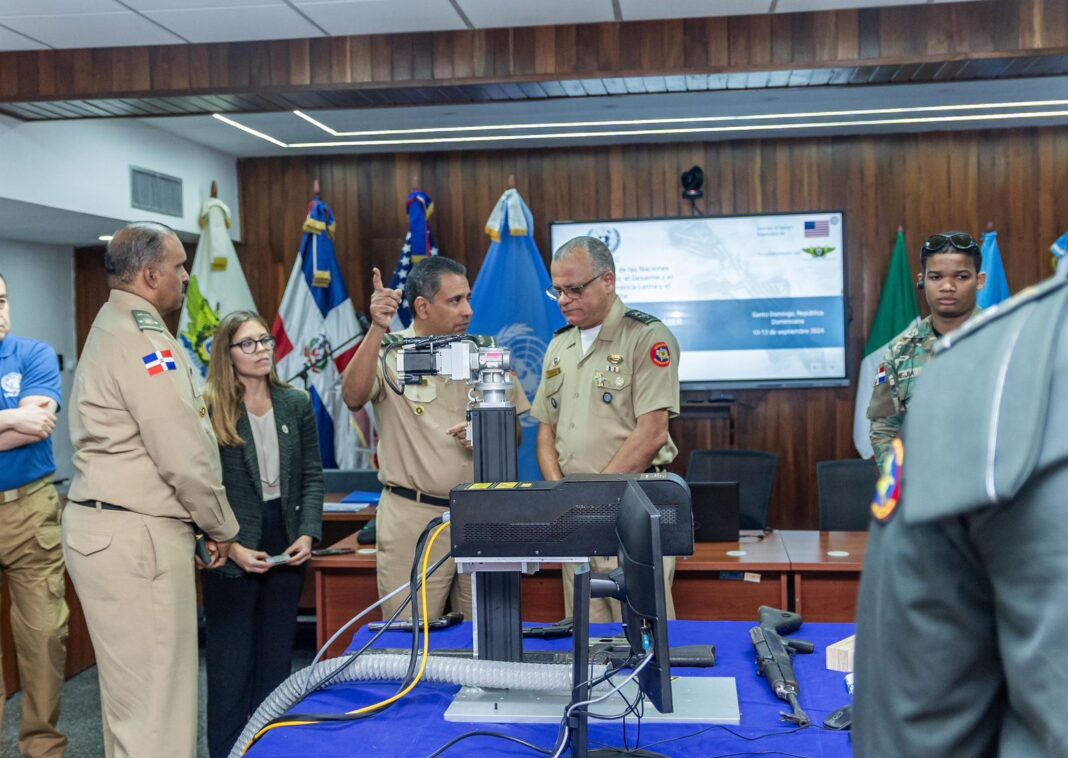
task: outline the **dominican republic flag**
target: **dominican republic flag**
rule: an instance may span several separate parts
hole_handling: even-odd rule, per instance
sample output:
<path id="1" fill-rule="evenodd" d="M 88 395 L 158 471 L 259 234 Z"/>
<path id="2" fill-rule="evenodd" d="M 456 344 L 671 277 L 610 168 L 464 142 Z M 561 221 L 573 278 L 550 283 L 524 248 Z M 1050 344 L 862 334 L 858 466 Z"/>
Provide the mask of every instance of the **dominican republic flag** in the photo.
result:
<path id="1" fill-rule="evenodd" d="M 361 440 L 353 415 L 344 404 L 341 393 L 341 374 L 357 350 L 363 331 L 341 275 L 332 240 L 335 225 L 332 210 L 316 196 L 310 205 L 303 228 L 305 232 L 292 274 L 286 288 L 272 332 L 277 341 L 275 357 L 280 378 L 309 391 L 316 416 L 323 468 L 359 469 L 371 467 L 372 454 L 367 440 Z"/>
<path id="2" fill-rule="evenodd" d="M 171 350 L 167 349 L 151 353 L 143 357 L 143 362 L 148 374 L 152 376 L 168 371 L 174 371 L 177 367 Z"/>
<path id="3" fill-rule="evenodd" d="M 413 266 L 428 255 L 437 255 L 438 251 L 428 224 L 428 219 L 433 212 L 433 201 L 428 195 L 420 190 L 413 190 L 407 198 L 406 207 L 409 217 L 409 230 L 401 250 L 401 255 L 390 282 L 389 287 L 403 292 L 407 278 Z M 409 326 L 412 320 L 410 305 L 404 296 L 391 324 L 390 331 L 399 331 Z"/>
<path id="4" fill-rule="evenodd" d="M 804 221 L 804 235 L 806 238 L 829 237 L 829 220 L 817 220 L 815 221 Z"/>

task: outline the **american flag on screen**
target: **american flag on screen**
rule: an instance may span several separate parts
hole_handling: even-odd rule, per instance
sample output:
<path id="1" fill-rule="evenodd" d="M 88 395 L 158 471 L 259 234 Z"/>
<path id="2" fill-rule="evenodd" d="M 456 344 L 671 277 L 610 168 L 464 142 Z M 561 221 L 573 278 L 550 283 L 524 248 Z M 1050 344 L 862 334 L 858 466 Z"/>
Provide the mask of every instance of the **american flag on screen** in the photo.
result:
<path id="1" fill-rule="evenodd" d="M 804 221 L 804 235 L 806 238 L 823 237 L 829 236 L 829 220 L 819 220 L 817 221 Z"/>

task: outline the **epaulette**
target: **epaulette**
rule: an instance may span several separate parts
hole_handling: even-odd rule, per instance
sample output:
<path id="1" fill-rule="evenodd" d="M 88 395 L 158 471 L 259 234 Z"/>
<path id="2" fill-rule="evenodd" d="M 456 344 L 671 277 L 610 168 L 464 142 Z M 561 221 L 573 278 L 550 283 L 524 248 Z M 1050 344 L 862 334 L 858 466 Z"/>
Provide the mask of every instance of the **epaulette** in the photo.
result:
<path id="1" fill-rule="evenodd" d="M 572 328 L 572 324 L 565 324 L 564 326 L 558 329 L 554 332 L 554 336 L 560 335 Z"/>
<path id="2" fill-rule="evenodd" d="M 637 320 L 646 325 L 660 321 L 660 319 L 650 314 L 634 309 L 630 309 L 625 314 L 626 317 Z"/>
<path id="3" fill-rule="evenodd" d="M 1022 307 L 1035 302 L 1068 285 L 1068 278 L 1057 276 L 1026 288 L 1008 300 L 984 310 L 953 332 L 939 339 L 935 346 L 935 354 L 939 354 L 988 325 L 1014 312 Z"/>
<path id="4" fill-rule="evenodd" d="M 381 347 L 389 347 L 387 346 L 398 344 L 403 342 L 405 338 L 400 333 L 392 332 L 387 334 L 382 338 Z"/>
<path id="5" fill-rule="evenodd" d="M 150 331 L 165 332 L 164 327 L 150 312 L 143 310 L 133 310 L 131 313 L 136 325 L 140 331 Z"/>

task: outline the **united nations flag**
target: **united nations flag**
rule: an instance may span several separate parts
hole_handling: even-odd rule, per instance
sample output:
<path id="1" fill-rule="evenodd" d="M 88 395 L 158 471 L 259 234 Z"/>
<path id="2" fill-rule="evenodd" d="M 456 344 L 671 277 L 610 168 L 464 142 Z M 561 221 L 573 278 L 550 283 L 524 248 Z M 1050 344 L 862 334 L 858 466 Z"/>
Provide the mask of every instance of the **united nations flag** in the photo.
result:
<path id="1" fill-rule="evenodd" d="M 533 220 L 531 212 L 515 189 L 509 189 L 501 196 L 486 225 L 486 232 L 493 240 L 473 288 L 472 299 L 473 318 L 469 328 L 470 333 L 494 336 L 498 344 L 511 350 L 513 368 L 528 399 L 533 402 L 540 380 L 544 354 L 554 331 L 565 325 L 565 321 L 557 305 L 543 295 L 551 281 L 533 237 Z M 524 432 L 519 455 L 519 478 L 527 480 L 542 479 L 536 460 L 536 421 L 529 413 L 519 418 Z"/>

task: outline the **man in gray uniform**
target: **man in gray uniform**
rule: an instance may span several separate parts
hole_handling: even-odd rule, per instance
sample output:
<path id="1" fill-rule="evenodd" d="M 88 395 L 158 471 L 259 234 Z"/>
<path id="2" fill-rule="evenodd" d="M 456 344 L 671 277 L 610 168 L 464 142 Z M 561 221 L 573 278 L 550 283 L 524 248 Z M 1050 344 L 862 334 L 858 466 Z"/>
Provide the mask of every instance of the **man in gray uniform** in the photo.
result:
<path id="1" fill-rule="evenodd" d="M 857 663 L 853 745 L 857 756 L 1068 755 L 1068 662 L 1064 659 L 1068 625 L 1068 339 L 1068 281 L 1061 275 L 974 319 L 939 343 L 938 358 L 926 367 L 905 422 L 903 439 L 895 442 L 878 488 L 859 600 L 856 659 Z"/>

